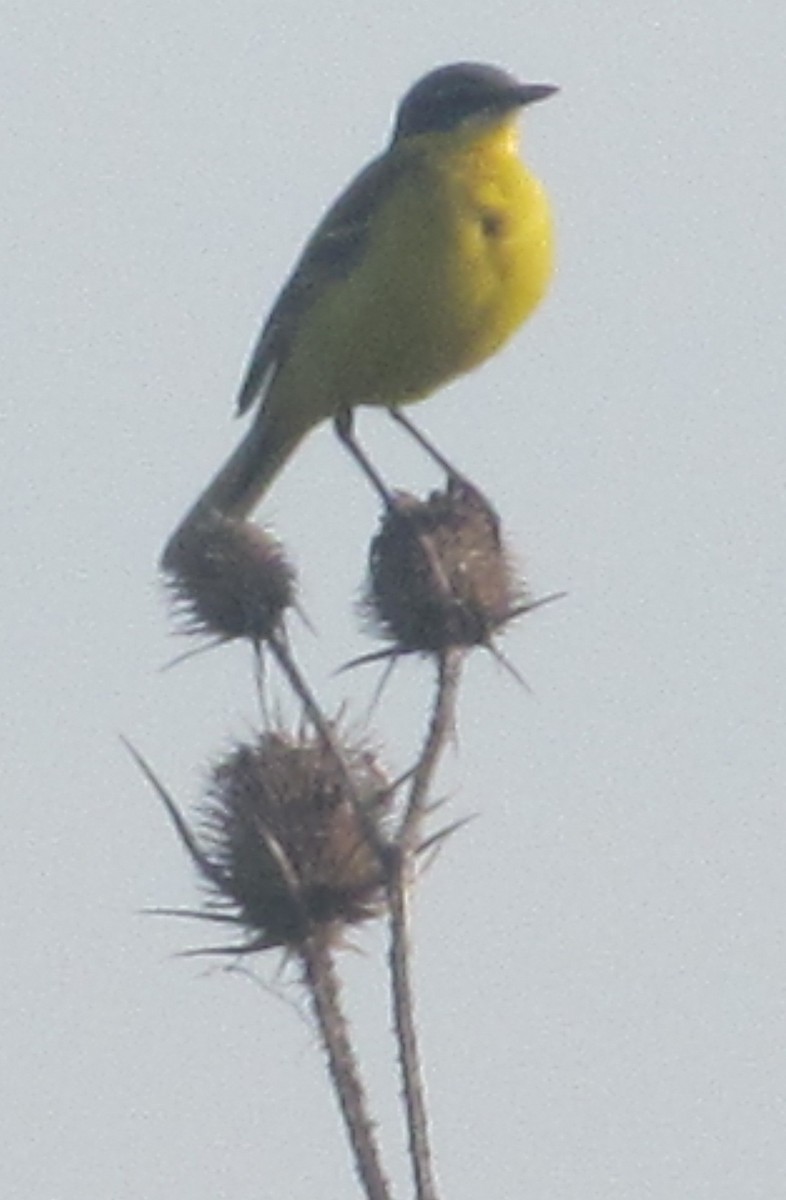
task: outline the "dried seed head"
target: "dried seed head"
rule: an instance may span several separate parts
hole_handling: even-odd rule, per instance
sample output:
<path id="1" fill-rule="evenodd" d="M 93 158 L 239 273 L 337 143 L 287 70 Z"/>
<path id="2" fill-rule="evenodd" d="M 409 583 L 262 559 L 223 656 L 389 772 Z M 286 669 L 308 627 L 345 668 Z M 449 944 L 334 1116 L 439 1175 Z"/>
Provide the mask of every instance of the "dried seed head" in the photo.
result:
<path id="1" fill-rule="evenodd" d="M 380 841 L 390 798 L 390 783 L 371 754 L 362 748 L 342 746 L 346 771 L 321 740 L 275 733 L 264 733 L 252 744 L 241 744 L 213 768 L 202 810 L 200 845 L 204 864 L 202 871 L 212 894 L 209 909 L 222 911 L 247 932 L 248 940 L 241 949 L 295 948 L 317 930 L 337 940 L 347 926 L 368 920 L 383 911 L 384 881 L 378 853 L 370 843 L 352 798 L 359 801 Z"/>
<path id="2" fill-rule="evenodd" d="M 516 576 L 502 542 L 497 514 L 480 493 L 464 483 L 451 481 L 445 491 L 435 492 L 425 502 L 407 494 L 399 494 L 395 508 L 386 513 L 371 547 L 369 588 L 363 606 L 373 625 L 401 652 L 439 652 L 451 646 L 487 645 L 496 631 L 521 610 L 526 594 L 524 584 Z"/>
<path id="3" fill-rule="evenodd" d="M 213 634 L 223 641 L 246 637 L 257 642 L 269 637 L 279 625 L 285 609 L 295 602 L 295 573 L 278 542 L 267 532 L 250 522 L 242 522 L 217 516 L 186 530 L 167 551 L 165 567 L 166 581 L 183 631 L 192 634 Z"/>

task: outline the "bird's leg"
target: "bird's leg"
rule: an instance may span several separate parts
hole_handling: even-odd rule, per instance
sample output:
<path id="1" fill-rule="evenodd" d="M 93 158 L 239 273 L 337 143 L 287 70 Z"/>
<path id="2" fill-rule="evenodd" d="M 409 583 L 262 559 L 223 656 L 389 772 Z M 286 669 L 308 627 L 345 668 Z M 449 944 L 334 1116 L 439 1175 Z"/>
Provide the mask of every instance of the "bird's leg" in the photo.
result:
<path id="1" fill-rule="evenodd" d="M 353 428 L 354 423 L 353 410 L 347 409 L 339 413 L 334 420 L 334 428 L 336 435 L 355 460 L 358 465 L 382 500 L 383 504 L 389 509 L 395 507 L 394 498 L 381 477 L 359 445 L 354 435 Z"/>
<path id="2" fill-rule="evenodd" d="M 455 468 L 426 436 L 398 408 L 392 407 L 387 410 L 392 418 L 411 435 L 418 444 L 444 471 L 449 479 L 466 486 L 474 491 L 478 491 L 465 476 Z"/>
<path id="3" fill-rule="evenodd" d="M 359 446 L 353 434 L 353 410 L 347 409 L 338 414 L 334 419 L 334 429 L 339 439 L 355 460 L 382 500 L 389 512 L 395 512 L 402 519 L 411 521 L 411 514 L 406 505 L 400 502 L 401 498 L 390 492 L 379 474 Z M 431 570 L 433 579 L 447 601 L 452 598 L 452 591 L 446 574 L 431 538 L 421 530 L 415 530 L 416 536 Z M 458 481 L 462 478 L 454 473 L 452 477 Z"/>
<path id="4" fill-rule="evenodd" d="M 387 411 L 394 420 L 407 431 L 432 460 L 445 472 L 448 482 L 447 495 L 464 492 L 478 497 L 492 518 L 497 521 L 495 510 L 480 489 L 453 465 L 420 430 L 416 425 L 397 408 L 391 406 Z M 454 590 L 440 561 L 432 537 L 420 530 L 417 537 L 432 569 L 432 576 L 443 594 L 443 599 L 455 602 Z"/>

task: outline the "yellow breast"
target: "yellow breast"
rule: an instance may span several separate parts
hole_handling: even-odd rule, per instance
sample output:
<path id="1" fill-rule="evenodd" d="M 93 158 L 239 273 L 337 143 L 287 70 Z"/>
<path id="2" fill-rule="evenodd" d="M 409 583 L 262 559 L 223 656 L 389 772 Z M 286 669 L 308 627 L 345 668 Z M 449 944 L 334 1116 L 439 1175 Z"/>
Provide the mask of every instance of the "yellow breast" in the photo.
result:
<path id="1" fill-rule="evenodd" d="M 308 318 L 309 363 L 298 363 L 308 378 L 315 413 L 332 403 L 335 411 L 361 404 L 397 405 L 424 398 L 446 382 L 479 364 L 501 347 L 541 300 L 552 272 L 553 246 L 549 205 L 544 190 L 517 157 L 513 126 L 503 125 L 497 134 L 449 147 L 438 134 L 416 138 L 399 152 L 405 156 L 389 194 L 373 215 L 362 260 L 315 305 Z M 319 378 L 319 398 L 314 393 L 314 377 Z M 295 391 L 301 392 L 301 381 L 293 381 Z"/>
<path id="2" fill-rule="evenodd" d="M 545 293 L 553 268 L 553 236 L 549 203 L 540 182 L 526 169 L 506 138 L 487 140 L 468 151 L 446 156 L 414 148 L 412 168 L 401 182 L 396 199 L 381 212 L 376 231 L 378 248 L 375 266 L 356 282 L 364 291 L 368 363 L 367 394 L 358 402 L 395 404 L 422 398 L 450 379 L 474 367 L 498 350 L 533 310 Z M 374 380 L 386 383 L 373 395 Z"/>
<path id="3" fill-rule="evenodd" d="M 553 269 L 553 234 L 550 207 L 542 184 L 524 167 L 517 154 L 491 143 L 456 164 L 445 187 L 453 214 L 444 231 L 451 244 L 444 246 L 447 282 L 442 294 L 446 297 L 445 324 L 457 333 L 450 352 L 455 354 L 459 372 L 472 368 L 499 349 L 531 313 L 545 294 Z"/>

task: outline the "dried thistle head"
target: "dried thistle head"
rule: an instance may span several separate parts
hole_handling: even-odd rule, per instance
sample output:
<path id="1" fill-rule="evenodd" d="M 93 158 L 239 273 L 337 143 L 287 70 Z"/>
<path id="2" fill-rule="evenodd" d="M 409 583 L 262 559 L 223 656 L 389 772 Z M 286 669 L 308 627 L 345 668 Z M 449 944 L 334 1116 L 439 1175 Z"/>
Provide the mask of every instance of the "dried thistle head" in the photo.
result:
<path id="1" fill-rule="evenodd" d="M 279 542 L 255 524 L 217 516 L 186 529 L 168 549 L 165 564 L 166 583 L 183 631 L 192 634 L 213 634 L 223 641 L 246 637 L 257 642 L 267 639 L 278 627 L 284 612 L 295 601 L 295 573 Z"/>
<path id="2" fill-rule="evenodd" d="M 370 830 L 380 845 L 391 794 L 389 781 L 372 755 L 364 748 L 341 746 L 344 768 L 321 739 L 267 731 L 251 744 L 241 744 L 212 768 L 199 826 L 200 868 L 211 892 L 206 914 L 221 912 L 247 932 L 243 951 L 280 947 L 295 949 L 316 932 L 338 941 L 347 927 L 378 916 L 384 904 L 384 878 L 378 850 L 369 841 Z M 362 805 L 365 821 L 360 819 L 355 801 Z"/>
<path id="3" fill-rule="evenodd" d="M 425 502 L 405 493 L 397 496 L 397 505 L 385 514 L 380 530 L 371 544 L 368 592 L 362 604 L 372 623 L 400 654 L 415 651 L 438 653 L 452 646 L 489 645 L 494 633 L 526 607 L 526 589 L 516 575 L 501 538 L 498 516 L 485 498 L 469 485 L 453 479 L 444 491 L 433 492 Z"/>

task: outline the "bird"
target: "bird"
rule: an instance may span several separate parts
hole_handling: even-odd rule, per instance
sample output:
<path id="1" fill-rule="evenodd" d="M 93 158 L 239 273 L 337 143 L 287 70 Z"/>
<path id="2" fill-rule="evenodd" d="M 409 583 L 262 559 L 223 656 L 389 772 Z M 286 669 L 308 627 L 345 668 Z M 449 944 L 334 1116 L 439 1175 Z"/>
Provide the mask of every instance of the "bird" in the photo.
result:
<path id="1" fill-rule="evenodd" d="M 555 85 L 523 83 L 496 66 L 462 61 L 436 68 L 415 83 L 399 102 L 389 147 L 361 171 L 325 214 L 302 251 L 264 325 L 249 360 L 237 401 L 238 414 L 255 413 L 247 434 L 197 502 L 183 525 L 207 515 L 243 519 L 254 509 L 304 436 L 319 423 L 333 418 L 340 432 L 357 406 L 381 406 L 395 414 L 400 407 L 425 398 L 445 384 L 479 365 L 502 347 L 543 298 L 553 272 L 553 223 L 548 193 L 519 157 L 518 118 L 522 109 L 557 92 Z"/>

